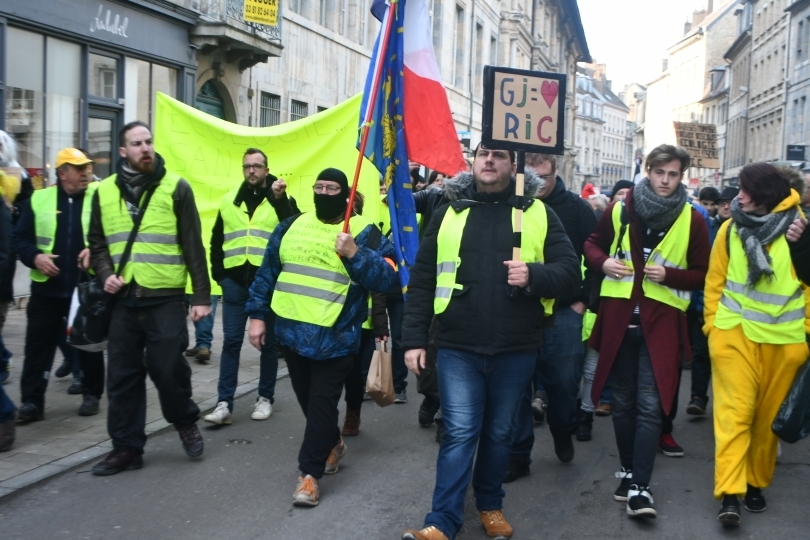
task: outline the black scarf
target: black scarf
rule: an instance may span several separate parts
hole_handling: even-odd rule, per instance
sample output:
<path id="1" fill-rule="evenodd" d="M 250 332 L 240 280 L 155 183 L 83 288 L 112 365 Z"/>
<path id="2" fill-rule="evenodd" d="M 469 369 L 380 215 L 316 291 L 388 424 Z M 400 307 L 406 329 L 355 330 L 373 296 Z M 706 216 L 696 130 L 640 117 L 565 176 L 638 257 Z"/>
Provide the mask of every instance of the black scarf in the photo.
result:
<path id="1" fill-rule="evenodd" d="M 127 160 L 122 158 L 118 161 L 116 169 L 117 177 L 123 181 L 118 184 L 125 187 L 129 195 L 128 200 L 137 206 L 140 200 L 142 193 L 152 184 L 160 181 L 166 173 L 165 162 L 160 154 L 155 153 L 154 170 L 148 174 L 143 174 L 129 167 Z"/>

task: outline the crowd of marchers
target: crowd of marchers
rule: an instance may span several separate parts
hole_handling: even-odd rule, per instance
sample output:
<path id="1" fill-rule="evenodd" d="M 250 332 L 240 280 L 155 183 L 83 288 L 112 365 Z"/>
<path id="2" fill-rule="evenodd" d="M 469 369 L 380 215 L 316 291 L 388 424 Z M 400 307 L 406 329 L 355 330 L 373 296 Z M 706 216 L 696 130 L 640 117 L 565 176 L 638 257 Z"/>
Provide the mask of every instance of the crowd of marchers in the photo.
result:
<path id="1" fill-rule="evenodd" d="M 207 247 L 192 187 L 155 150 L 147 124 L 135 121 L 121 128 L 116 173 L 105 179 L 94 178 L 92 157 L 80 148 L 65 148 L 56 155 L 56 185 L 34 191 L 24 174 L 20 191 L 0 207 L 0 332 L 13 294 L 10 290 L 16 259 L 32 270 L 19 408 L 0 387 L 0 452 L 12 448 L 17 424 L 41 421 L 57 347 L 65 358 L 54 376 L 75 376 L 69 393 L 82 394 L 78 415 L 98 415 L 106 387 L 107 427 L 114 449 L 91 469 L 101 477 L 144 467 L 147 375 L 154 383 L 165 419 L 176 427 L 184 450 L 192 459 L 203 454 L 199 407 L 192 398 L 190 358 L 202 363 L 210 361 L 215 310 L 219 304 L 223 331 L 217 405 L 202 420 L 217 425 L 232 424 L 241 348 L 245 338 L 260 351 L 259 386 L 251 417 L 260 422 L 272 418 L 278 358 L 283 355 L 305 422 L 292 498 L 294 506 L 318 506 L 323 475 L 335 474 L 348 449 L 344 438 L 359 435 L 366 377 L 376 347 L 390 344 L 395 403 L 407 403 L 408 369 L 416 375 L 421 427 L 437 426 L 438 456 L 432 506 L 421 528 L 405 530 L 403 540 L 453 539 L 464 524 L 465 492 L 471 482 L 480 524 L 491 538 L 511 538 L 514 531 L 503 513 L 504 486 L 530 473 L 535 424 L 546 422 L 560 462 L 573 461 L 576 441 L 591 441 L 594 414 L 612 417 L 619 459 L 615 497 L 633 518 L 657 517 L 651 486 L 656 455 L 683 456 L 672 432 L 683 369 L 692 369 L 688 415 L 713 415 L 715 443 L 714 496 L 722 502 L 718 518 L 725 525 L 739 525 L 743 513 L 766 510 L 765 492 L 774 475 L 778 442 L 770 427 L 801 365 L 807 361 L 810 321 L 810 239 L 803 210 L 804 180 L 797 172 L 760 162 L 743 167 L 737 187 L 705 188 L 691 197 L 682 180 L 692 161 L 684 148 L 663 144 L 646 155 L 642 180 L 617 182 L 608 195 L 588 184 L 579 195 L 567 189 L 554 155 L 526 154 L 525 196 L 516 195 L 517 160 L 514 151 L 477 146 L 467 169 L 452 175 L 433 170 L 425 181 L 418 164 L 411 164 L 413 198 L 420 217 L 420 247 L 406 288 L 401 285 L 387 214 L 385 181 L 380 180 L 380 193 L 352 196 L 345 170 L 325 168 L 311 185 L 313 210 L 302 213 L 260 148 L 246 148 L 233 188 L 221 198 Z M 107 353 L 81 351 L 64 340 L 76 284 L 96 280 L 112 300 Z M 0 131 L 0 166 L 17 167 L 14 139 Z M 0 340 L 0 379 L 8 383 L 11 354 Z M 520 216 L 520 257 L 512 256 L 517 212 Z M 362 215 L 372 204 L 381 216 L 379 223 Z M 187 317 L 195 326 L 195 344 L 190 347 Z M 341 426 L 338 405 L 345 394 L 346 412 Z M 212 279 L 222 292 L 212 296 Z"/>

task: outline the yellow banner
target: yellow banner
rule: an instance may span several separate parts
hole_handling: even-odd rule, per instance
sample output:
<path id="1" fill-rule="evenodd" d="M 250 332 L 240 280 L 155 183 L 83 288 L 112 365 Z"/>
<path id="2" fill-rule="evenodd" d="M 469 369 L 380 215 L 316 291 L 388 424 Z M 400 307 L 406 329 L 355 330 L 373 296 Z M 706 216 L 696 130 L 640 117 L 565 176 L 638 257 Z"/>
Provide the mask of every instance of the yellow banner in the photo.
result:
<path id="1" fill-rule="evenodd" d="M 162 93 L 158 93 L 155 125 L 153 134 L 156 150 L 165 160 L 167 170 L 182 176 L 191 184 L 201 219 L 204 245 L 209 251 L 211 230 L 216 219 L 221 198 L 244 181 L 241 165 L 245 150 L 251 147 L 260 148 L 268 157 L 269 172 L 288 183 L 287 194 L 294 197 L 301 211 L 314 210 L 312 187 L 319 172 L 329 167 L 338 168 L 346 174 L 351 184 L 358 155 L 356 145 L 361 94 L 320 113 L 294 122 L 271 127 L 258 128 L 239 125 L 216 118 L 182 103 Z M 379 174 L 371 162 L 364 160 L 358 188 L 367 200 L 362 214 L 379 224 L 381 211 L 385 209 L 379 202 Z M 220 294 L 218 286 L 212 282 L 216 294 Z"/>
<path id="2" fill-rule="evenodd" d="M 244 0 L 244 10 L 243 17 L 246 22 L 253 22 L 273 26 L 277 26 L 278 4 L 278 0 Z"/>

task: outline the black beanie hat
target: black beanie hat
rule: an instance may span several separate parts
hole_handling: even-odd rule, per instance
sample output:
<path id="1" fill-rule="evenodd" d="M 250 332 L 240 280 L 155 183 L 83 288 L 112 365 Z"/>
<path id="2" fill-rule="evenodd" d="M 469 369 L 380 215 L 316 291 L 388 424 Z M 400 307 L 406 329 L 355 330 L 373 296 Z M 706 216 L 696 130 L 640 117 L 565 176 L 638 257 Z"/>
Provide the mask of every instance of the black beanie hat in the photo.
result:
<path id="1" fill-rule="evenodd" d="M 334 168 L 328 168 L 318 173 L 317 180 L 333 181 L 338 183 L 341 187 L 341 194 L 349 194 L 349 187 L 347 177 L 341 170 Z"/>
<path id="2" fill-rule="evenodd" d="M 634 187 L 634 183 L 628 180 L 618 180 L 613 187 L 611 193 L 611 197 L 615 196 L 618 191 L 622 189 L 631 189 Z"/>

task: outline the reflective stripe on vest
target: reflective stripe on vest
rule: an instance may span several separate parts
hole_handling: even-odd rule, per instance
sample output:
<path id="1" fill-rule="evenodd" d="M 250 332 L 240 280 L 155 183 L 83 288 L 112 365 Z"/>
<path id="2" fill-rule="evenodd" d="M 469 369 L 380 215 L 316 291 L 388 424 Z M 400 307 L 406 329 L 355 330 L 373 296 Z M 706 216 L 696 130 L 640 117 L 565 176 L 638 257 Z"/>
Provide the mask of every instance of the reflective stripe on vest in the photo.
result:
<path id="1" fill-rule="evenodd" d="M 457 271 L 461 264 L 460 251 L 463 232 L 470 209 L 466 208 L 458 213 L 451 206 L 446 212 L 439 230 L 437 241 L 436 287 L 434 297 L 434 313 L 438 315 L 446 310 L 451 300 L 453 291 L 463 289 L 462 285 L 457 282 Z M 523 224 L 521 254 L 521 260 L 525 262 L 544 262 L 544 246 L 548 223 L 544 204 L 538 200 L 523 212 Z M 545 315 L 549 316 L 553 313 L 554 299 L 541 299 Z M 512 214 L 512 223 L 514 223 L 514 208 Z"/>
<path id="2" fill-rule="evenodd" d="M 126 266 L 122 277 L 128 283 L 134 279 L 141 286 L 152 289 L 178 289 L 185 288 L 187 279 L 187 270 L 177 234 L 179 224 L 174 209 L 173 195 L 181 178 L 177 175 L 167 172 L 156 188 L 144 215 L 133 245 L 129 261 Z M 98 188 L 102 223 L 110 255 L 115 265 L 119 264 L 133 225 L 132 218 L 116 184 L 116 175 L 112 175 L 101 182 Z"/>
<path id="3" fill-rule="evenodd" d="M 275 210 L 265 197 L 254 211 L 253 216 L 249 217 L 246 203 L 243 201 L 238 207 L 234 202 L 240 192 L 241 186 L 228 192 L 220 201 L 220 212 L 223 222 L 224 239 L 223 244 L 224 259 L 223 264 L 226 269 L 241 266 L 247 262 L 256 267 L 261 266 L 268 241 L 273 231 L 279 222 Z"/>
<path id="4" fill-rule="evenodd" d="M 35 191 L 31 198 L 31 209 L 34 213 L 35 236 L 37 248 L 45 254 L 53 254 L 57 224 L 58 187 L 54 186 Z M 99 184 L 95 182 L 91 182 L 84 193 L 81 218 L 84 246 L 87 247 L 87 236 L 92 208 L 92 198 Z M 44 282 L 50 279 L 34 267 L 30 272 L 30 276 L 33 281 Z"/>
<path id="5" fill-rule="evenodd" d="M 691 205 L 685 204 L 680 214 L 659 244 L 653 249 L 648 258 L 647 264 L 658 265 L 668 268 L 688 269 L 687 253 L 691 228 L 692 211 Z M 642 281 L 642 290 L 646 297 L 666 304 L 685 312 L 691 300 L 691 292 L 674 289 L 651 281 L 645 276 Z M 617 246 L 621 223 L 622 204 L 613 205 L 612 218 L 614 230 L 614 238 L 609 251 L 609 256 L 621 261 L 633 270 L 633 265 L 631 257 L 631 228 L 628 224 L 621 246 Z M 607 274 L 602 283 L 601 296 L 627 299 L 631 298 L 635 275 L 618 278 Z"/>
<path id="6" fill-rule="evenodd" d="M 741 324 L 746 337 L 757 343 L 781 344 L 802 343 L 805 339 L 806 303 L 802 288 L 793 268 L 787 240 L 782 236 L 772 242 L 769 248 L 774 274 L 770 280 L 764 275 L 753 287 L 746 285 L 748 270 L 748 260 L 741 240 L 736 232 L 736 225 L 729 235 L 729 261 L 725 286 L 717 309 L 714 324 L 717 328 L 728 330 Z"/>
<path id="7" fill-rule="evenodd" d="M 343 224 L 325 224 L 318 220 L 314 211 L 304 213 L 292 223 L 282 239 L 279 251 L 282 269 L 277 279 L 270 306 L 276 315 L 288 319 L 320 326 L 330 327 L 334 325 L 343 309 L 350 286 L 352 282 L 342 260 L 335 251 L 335 239 L 342 230 Z M 351 235 L 356 236 L 372 223 L 361 216 L 353 216 L 350 222 Z"/>

